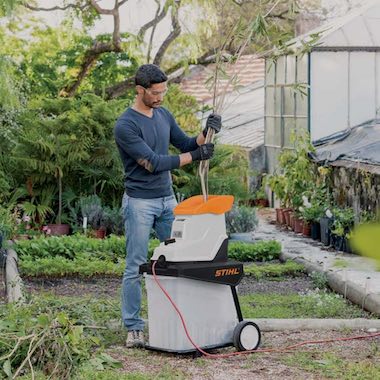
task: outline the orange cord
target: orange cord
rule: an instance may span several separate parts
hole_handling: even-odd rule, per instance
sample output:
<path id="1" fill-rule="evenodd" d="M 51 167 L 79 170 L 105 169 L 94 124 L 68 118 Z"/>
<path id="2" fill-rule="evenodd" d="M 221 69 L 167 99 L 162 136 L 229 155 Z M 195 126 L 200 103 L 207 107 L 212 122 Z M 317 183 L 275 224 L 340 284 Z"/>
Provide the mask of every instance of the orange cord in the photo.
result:
<path id="1" fill-rule="evenodd" d="M 316 344 L 329 343 L 333 342 L 355 340 L 372 338 L 380 336 L 380 333 L 368 334 L 369 335 L 341 338 L 337 338 L 325 340 L 306 341 L 302 342 L 279 349 L 265 349 L 249 350 L 245 351 L 235 352 L 224 354 L 211 354 L 205 351 L 196 344 L 191 337 L 188 331 L 186 323 L 182 314 L 168 293 L 161 284 L 158 279 L 156 273 L 155 268 L 157 261 L 155 261 L 152 266 L 152 271 L 154 279 L 157 284 L 174 308 L 178 315 L 180 319 L 184 329 L 186 335 L 188 339 L 195 349 L 201 353 L 208 358 L 216 359 L 221 358 L 226 358 L 234 356 L 254 353 L 277 352 L 283 352 L 291 350 L 295 348 L 310 344 Z"/>

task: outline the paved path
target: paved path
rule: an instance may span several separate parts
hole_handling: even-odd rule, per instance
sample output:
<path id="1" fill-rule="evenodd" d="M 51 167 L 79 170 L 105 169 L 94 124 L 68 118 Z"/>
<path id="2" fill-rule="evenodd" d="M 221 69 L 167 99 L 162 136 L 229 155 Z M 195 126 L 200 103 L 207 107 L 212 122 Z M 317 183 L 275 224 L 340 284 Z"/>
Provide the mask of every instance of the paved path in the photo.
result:
<path id="1" fill-rule="evenodd" d="M 325 273 L 331 287 L 335 290 L 366 309 L 380 316 L 380 271 L 376 271 L 376 263 L 369 259 L 356 255 L 339 252 L 329 249 L 322 244 L 311 239 L 287 230 L 282 226 L 278 226 L 269 222 L 267 217 L 261 216 L 258 228 L 253 234 L 252 240 L 265 240 L 274 239 L 282 243 L 283 258 L 295 260 L 304 264 L 309 272 L 314 270 Z"/>

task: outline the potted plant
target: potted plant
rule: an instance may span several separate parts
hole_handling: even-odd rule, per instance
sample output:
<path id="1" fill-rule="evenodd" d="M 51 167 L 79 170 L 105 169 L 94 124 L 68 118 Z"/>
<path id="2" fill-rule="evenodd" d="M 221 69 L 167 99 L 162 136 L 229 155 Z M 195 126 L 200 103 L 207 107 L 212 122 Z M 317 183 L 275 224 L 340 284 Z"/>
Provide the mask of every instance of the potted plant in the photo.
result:
<path id="1" fill-rule="evenodd" d="M 89 228 L 93 231 L 93 235 L 98 238 L 104 238 L 106 233 L 106 229 L 104 223 L 104 214 L 103 209 L 101 203 L 101 199 L 96 195 L 89 196 L 80 198 L 80 205 L 83 221 L 87 221 L 83 224 L 86 225 L 85 229 Z"/>
<path id="2" fill-rule="evenodd" d="M 334 220 L 332 224 L 331 231 L 333 244 L 336 250 L 342 251 L 346 251 L 347 241 L 347 237 L 352 229 L 354 222 L 354 211 L 350 208 L 343 208 L 345 209 L 336 208 L 334 211 Z"/>
<path id="3" fill-rule="evenodd" d="M 303 207 L 301 209 L 301 217 L 304 222 L 304 233 L 306 236 L 310 236 L 315 240 L 320 240 L 320 219 L 323 215 L 324 211 L 323 206 L 318 203 L 320 202 L 313 200 L 310 204 L 305 197 L 305 202 Z"/>
<path id="4" fill-rule="evenodd" d="M 286 182 L 286 178 L 282 175 L 278 174 L 274 174 L 266 177 L 265 182 L 270 188 L 274 193 L 276 197 L 280 203 L 280 207 L 276 209 L 276 219 L 277 223 L 281 224 L 285 224 L 285 220 L 283 210 L 285 207 L 285 200 L 286 192 L 285 194 Z"/>
<path id="5" fill-rule="evenodd" d="M 269 205 L 269 204 L 265 190 L 262 185 L 254 194 L 254 204 L 259 207 L 268 207 Z"/>
<path id="6" fill-rule="evenodd" d="M 241 240 L 252 241 L 252 233 L 255 229 L 258 223 L 258 221 L 255 209 L 250 207 L 244 206 L 240 206 L 234 205 L 230 212 L 226 213 L 226 229 L 228 234 L 232 239 L 237 240 Z"/>

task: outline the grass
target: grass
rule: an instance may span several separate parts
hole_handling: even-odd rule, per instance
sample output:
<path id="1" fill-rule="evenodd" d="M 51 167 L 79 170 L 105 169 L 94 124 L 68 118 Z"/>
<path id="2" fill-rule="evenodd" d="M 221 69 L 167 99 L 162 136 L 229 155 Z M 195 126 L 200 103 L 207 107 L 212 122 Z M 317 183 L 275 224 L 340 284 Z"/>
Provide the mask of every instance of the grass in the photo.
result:
<path id="1" fill-rule="evenodd" d="M 251 264 L 244 267 L 244 271 L 245 275 L 255 277 L 256 279 L 269 278 L 280 278 L 285 276 L 289 276 L 296 277 L 301 275 L 305 273 L 305 269 L 303 265 L 297 263 L 289 260 L 284 263 L 273 263 L 265 264 L 261 265 Z"/>
<path id="2" fill-rule="evenodd" d="M 336 258 L 333 264 L 334 267 L 339 268 L 347 268 L 349 267 L 349 263 L 346 260 L 338 258 L 337 260 Z"/>
<path id="3" fill-rule="evenodd" d="M 303 294 L 292 293 L 283 295 L 273 293 L 263 294 L 252 294 L 239 297 L 244 318 L 354 318 L 363 317 L 364 313 L 359 307 L 350 304 L 342 297 L 336 294 L 324 291 L 315 290 L 307 292 Z"/>
<path id="4" fill-rule="evenodd" d="M 380 362 L 376 363 L 367 359 L 356 359 L 355 361 L 342 359 L 333 353 L 323 352 L 298 352 L 292 355 L 286 356 L 283 360 L 286 365 L 299 368 L 329 379 L 350 380 L 372 380 L 380 378 Z M 380 359 L 378 352 L 376 356 Z"/>

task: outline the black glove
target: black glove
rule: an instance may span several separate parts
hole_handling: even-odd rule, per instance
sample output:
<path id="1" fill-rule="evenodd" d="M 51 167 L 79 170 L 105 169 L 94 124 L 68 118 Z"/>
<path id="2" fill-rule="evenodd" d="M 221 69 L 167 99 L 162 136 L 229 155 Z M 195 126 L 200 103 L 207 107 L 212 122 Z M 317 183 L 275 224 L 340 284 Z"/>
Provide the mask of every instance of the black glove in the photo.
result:
<path id="1" fill-rule="evenodd" d="M 214 150 L 214 144 L 212 143 L 208 143 L 206 144 L 201 145 L 195 150 L 188 153 L 190 153 L 192 157 L 192 161 L 208 160 L 209 159 L 213 156 Z"/>
<path id="2" fill-rule="evenodd" d="M 207 121 L 206 120 L 206 125 L 203 131 L 203 136 L 206 137 L 207 133 L 209 128 L 212 128 L 215 132 L 216 133 L 220 132 L 221 128 L 221 116 L 213 113 L 209 115 Z"/>

